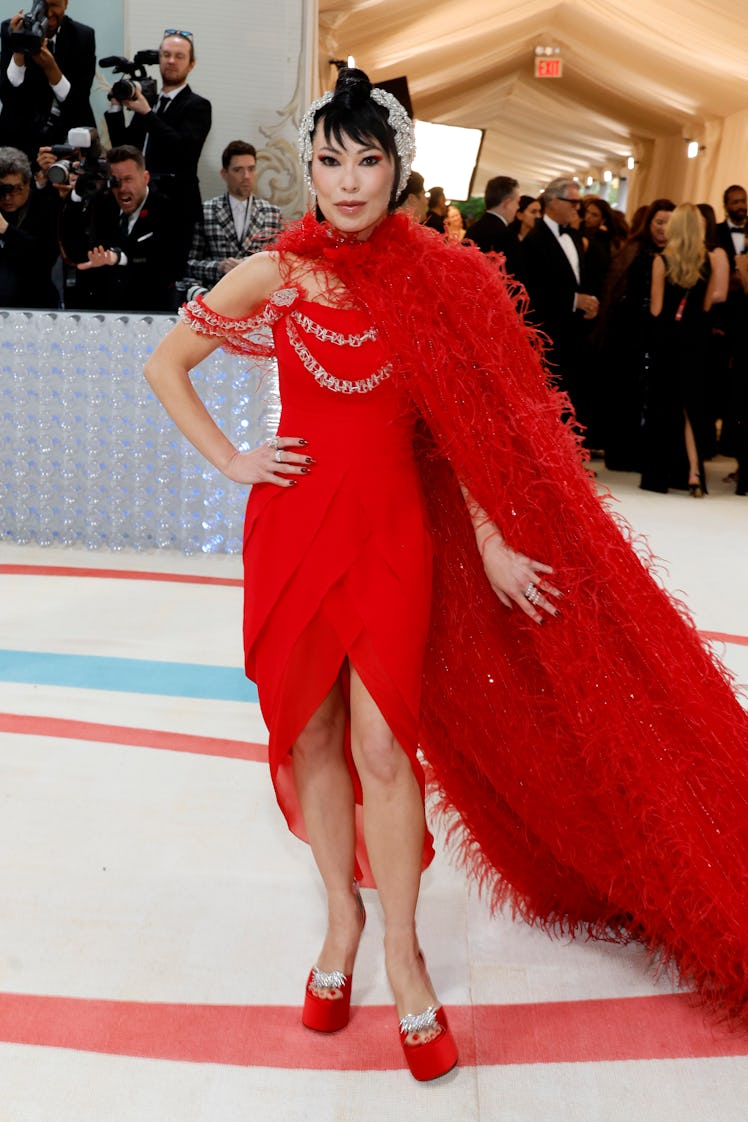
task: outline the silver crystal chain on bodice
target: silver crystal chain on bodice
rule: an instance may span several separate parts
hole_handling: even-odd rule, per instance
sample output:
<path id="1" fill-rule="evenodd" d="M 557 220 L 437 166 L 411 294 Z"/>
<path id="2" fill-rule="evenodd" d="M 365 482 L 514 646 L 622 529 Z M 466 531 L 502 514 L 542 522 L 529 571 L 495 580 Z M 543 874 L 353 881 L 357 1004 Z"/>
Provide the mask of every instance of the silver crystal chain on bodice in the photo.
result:
<path id="1" fill-rule="evenodd" d="M 314 336 L 321 341 L 331 343 L 338 346 L 344 346 L 356 348 L 367 342 L 377 340 L 377 330 L 373 326 L 361 334 L 345 334 L 331 330 L 321 325 L 314 320 L 300 312 L 296 311 L 291 313 L 291 318 L 301 327 L 303 331 Z"/>
<path id="2" fill-rule="evenodd" d="M 300 337 L 290 316 L 286 320 L 287 332 L 290 344 L 304 367 L 310 372 L 319 385 L 334 392 L 349 394 L 370 392 L 390 377 L 392 370 L 392 363 L 386 363 L 370 376 L 359 380 L 351 380 L 339 379 L 325 370 L 309 351 Z M 319 328 L 320 332 L 328 329 Z M 334 343 L 338 340 L 328 340 Z M 347 338 L 341 335 L 341 339 Z"/>

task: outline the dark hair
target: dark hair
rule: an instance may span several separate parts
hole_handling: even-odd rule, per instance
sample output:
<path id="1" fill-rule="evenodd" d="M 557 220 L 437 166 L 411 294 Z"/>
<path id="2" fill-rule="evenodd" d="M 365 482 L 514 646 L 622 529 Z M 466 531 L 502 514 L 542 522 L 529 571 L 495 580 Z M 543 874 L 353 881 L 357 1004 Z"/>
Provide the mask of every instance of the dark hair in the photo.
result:
<path id="1" fill-rule="evenodd" d="M 521 195 L 519 200 L 518 213 L 524 212 L 527 207 L 538 200 L 534 196 L 526 195 Z"/>
<path id="2" fill-rule="evenodd" d="M 702 215 L 705 221 L 705 240 L 708 250 L 713 250 L 717 245 L 716 215 L 713 207 L 707 203 L 698 203 L 697 208 Z"/>
<path id="3" fill-rule="evenodd" d="M 423 176 L 419 173 L 415 171 L 411 171 L 405 187 L 398 197 L 396 203 L 397 208 L 402 207 L 409 196 L 414 195 L 420 195 L 425 189 L 425 182 Z"/>
<path id="4" fill-rule="evenodd" d="M 640 229 L 638 233 L 632 232 L 629 239 L 630 241 L 637 240 L 644 244 L 652 245 L 650 230 L 651 223 L 657 213 L 661 211 L 665 211 L 671 213 L 675 210 L 676 205 L 669 198 L 658 198 L 651 203 L 646 212 Z"/>
<path id="5" fill-rule="evenodd" d="M 433 210 L 435 207 L 440 206 L 446 203 L 446 199 L 444 189 L 440 186 L 436 186 L 431 188 L 429 192 L 428 207 L 429 211 Z"/>
<path id="6" fill-rule="evenodd" d="M 343 144 L 344 136 L 359 144 L 364 145 L 373 141 L 391 158 L 394 166 L 394 180 L 389 206 L 390 210 L 394 210 L 397 202 L 397 187 L 400 177 L 401 162 L 395 144 L 395 134 L 388 121 L 387 110 L 371 98 L 372 85 L 367 75 L 359 69 L 344 67 L 339 71 L 332 99 L 315 114 L 313 131 L 321 121 L 324 136 L 328 142 L 333 137 L 338 144 Z"/>
<path id="7" fill-rule="evenodd" d="M 583 198 L 581 214 L 583 220 L 588 208 L 592 206 L 596 207 L 600 213 L 602 220 L 608 231 L 607 237 L 612 251 L 616 252 L 629 236 L 629 228 L 624 216 L 613 209 L 609 202 L 597 195 L 590 195 Z"/>
<path id="8" fill-rule="evenodd" d="M 107 154 L 107 161 L 110 165 L 131 160 L 136 163 L 141 170 L 145 170 L 145 159 L 141 150 L 132 145 L 120 145 L 109 150 Z"/>
<path id="9" fill-rule="evenodd" d="M 222 167 L 225 171 L 229 168 L 232 158 L 238 156 L 248 155 L 256 158 L 256 148 L 251 144 L 241 140 L 233 140 L 227 145 L 222 154 Z"/>
<path id="10" fill-rule="evenodd" d="M 506 199 L 512 195 L 519 185 L 518 181 L 513 178 L 505 176 L 498 176 L 489 180 L 486 185 L 485 192 L 485 206 L 488 211 L 500 205 Z"/>
<path id="11" fill-rule="evenodd" d="M 731 193 L 735 191 L 740 191 L 745 193 L 745 189 L 742 185 L 733 184 L 725 189 L 723 196 L 723 204 L 726 208 L 728 198 Z"/>

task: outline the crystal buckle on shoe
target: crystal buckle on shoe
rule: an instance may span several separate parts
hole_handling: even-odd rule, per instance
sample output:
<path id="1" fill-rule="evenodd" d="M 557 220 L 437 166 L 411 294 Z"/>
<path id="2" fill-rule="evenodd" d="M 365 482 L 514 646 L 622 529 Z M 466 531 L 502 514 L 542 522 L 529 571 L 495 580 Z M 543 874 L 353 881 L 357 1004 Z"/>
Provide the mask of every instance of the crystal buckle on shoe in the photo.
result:
<path id="1" fill-rule="evenodd" d="M 314 967 L 312 970 L 312 977 L 310 981 L 310 986 L 314 988 L 323 989 L 333 989 L 345 987 L 346 979 L 346 975 L 340 971 L 323 972 Z"/>
<path id="2" fill-rule="evenodd" d="M 407 1014 L 400 1020 L 400 1031 L 406 1036 L 411 1033 L 421 1032 L 434 1027 L 439 1027 L 436 1014 L 437 1012 L 437 1007 L 428 1007 L 425 1011 L 417 1015 Z"/>

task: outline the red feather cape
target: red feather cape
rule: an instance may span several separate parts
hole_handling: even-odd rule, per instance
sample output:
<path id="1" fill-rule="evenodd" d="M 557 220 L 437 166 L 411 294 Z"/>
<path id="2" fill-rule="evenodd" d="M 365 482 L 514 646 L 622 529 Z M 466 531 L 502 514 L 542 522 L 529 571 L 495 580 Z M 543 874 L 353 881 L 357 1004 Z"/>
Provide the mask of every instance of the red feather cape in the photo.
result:
<path id="1" fill-rule="evenodd" d="M 436 554 L 432 625 L 424 672 L 421 747 L 453 841 L 494 907 L 507 902 L 529 922 L 605 938 L 636 938 L 722 1010 L 745 1020 L 748 994 L 748 723 L 725 670 L 704 647 L 686 610 L 653 580 L 651 559 L 595 492 L 574 428 L 560 419 L 566 401 L 549 386 L 536 338 L 517 313 L 517 301 L 495 261 L 466 246 L 451 245 L 401 216 L 386 219 L 364 243 L 338 240 L 310 215 L 284 233 L 277 247 L 287 283 L 299 283 L 311 264 L 371 315 L 395 360 L 394 366 L 427 430 L 419 453 Z M 553 566 L 565 596 L 562 616 L 540 626 L 499 604 L 485 578 L 458 478 L 494 520 L 511 547 Z"/>

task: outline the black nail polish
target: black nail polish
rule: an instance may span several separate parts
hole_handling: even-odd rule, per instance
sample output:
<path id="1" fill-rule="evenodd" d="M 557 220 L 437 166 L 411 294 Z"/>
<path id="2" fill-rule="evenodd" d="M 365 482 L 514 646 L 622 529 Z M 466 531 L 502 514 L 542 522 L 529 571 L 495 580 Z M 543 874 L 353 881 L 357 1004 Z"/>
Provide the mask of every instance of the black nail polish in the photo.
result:
<path id="1" fill-rule="evenodd" d="M 308 445 L 308 441 L 304 439 L 299 439 L 299 445 L 304 446 Z"/>
<path id="2" fill-rule="evenodd" d="M 293 479 L 290 479 L 287 481 L 289 486 L 293 486 L 297 485 L 297 480 Z"/>
<path id="3" fill-rule="evenodd" d="M 310 473 L 310 469 L 306 467 L 300 467 L 300 472 L 304 474 L 308 474 Z"/>

